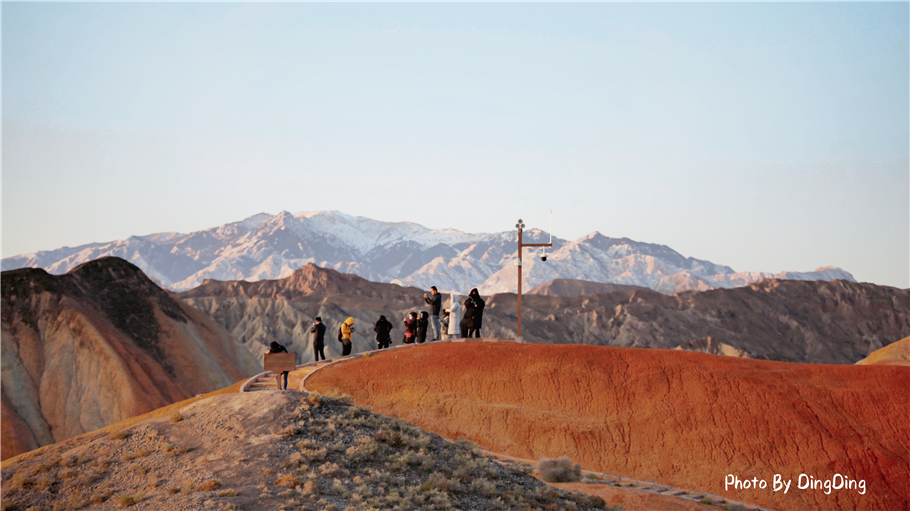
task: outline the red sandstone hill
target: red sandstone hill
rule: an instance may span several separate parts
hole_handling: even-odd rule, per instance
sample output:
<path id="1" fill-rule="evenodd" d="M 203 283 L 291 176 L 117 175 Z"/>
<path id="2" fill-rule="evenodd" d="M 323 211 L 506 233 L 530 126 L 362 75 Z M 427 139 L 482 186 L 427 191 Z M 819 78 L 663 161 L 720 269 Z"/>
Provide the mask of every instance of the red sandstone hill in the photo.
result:
<path id="1" fill-rule="evenodd" d="M 910 493 L 906 480 L 910 467 L 908 416 L 910 369 L 891 366 L 845 366 L 781 363 L 677 351 L 567 345 L 525 345 L 472 342 L 428 345 L 376 354 L 315 372 L 306 382 L 308 389 L 325 392 L 335 389 L 352 395 L 359 406 L 370 406 L 375 412 L 399 417 L 448 438 L 465 437 L 490 450 L 530 459 L 567 455 L 587 469 L 712 493 L 774 509 L 909 509 Z M 839 475 L 865 482 L 866 494 L 852 490 L 797 489 L 800 473 L 824 481 Z M 727 475 L 767 480 L 768 489 L 724 489 Z M 787 494 L 770 490 L 775 473 L 793 482 Z"/>
<path id="2" fill-rule="evenodd" d="M 564 343 L 678 349 L 777 361 L 852 364 L 885 345 L 910 336 L 910 291 L 845 281 L 822 282 L 767 280 L 746 287 L 687 293 L 669 296 L 647 290 L 628 290 L 574 297 L 531 295 L 523 297 L 523 333 L 526 343 Z M 428 310 L 421 289 L 378 283 L 309 264 L 285 279 L 252 282 L 234 281 L 208 281 L 205 285 L 178 295 L 181 300 L 211 316 L 258 357 L 273 340 L 301 354 L 304 362 L 312 359 L 308 329 L 315 315 L 323 317 L 331 332 L 349 316 L 356 319 L 359 331 L 354 337 L 354 352 L 376 348 L 372 328 L 381 313 L 396 327 L 391 336 L 397 345 L 402 339 L 401 321 L 408 311 Z M 515 338 L 517 295 L 499 294 L 487 298 L 482 333 L 484 337 Z M 331 335 L 325 351 L 330 358 L 340 353 L 340 346 Z"/>
<path id="3" fill-rule="evenodd" d="M 2 458 L 60 441 L 187 398 L 227 386 L 261 369 L 256 359 L 216 323 L 198 311 L 174 299 L 148 279 L 138 268 L 120 258 L 103 258 L 83 264 L 63 276 L 53 276 L 41 269 L 24 269 L 2 272 Z"/>

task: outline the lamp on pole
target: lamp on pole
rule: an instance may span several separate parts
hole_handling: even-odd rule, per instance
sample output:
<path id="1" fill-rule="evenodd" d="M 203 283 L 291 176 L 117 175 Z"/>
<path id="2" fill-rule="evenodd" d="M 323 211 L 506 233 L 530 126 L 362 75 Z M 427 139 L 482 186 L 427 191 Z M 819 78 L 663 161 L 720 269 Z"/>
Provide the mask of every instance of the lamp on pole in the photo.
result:
<path id="1" fill-rule="evenodd" d="M 520 218 L 515 226 L 518 230 L 518 257 L 516 264 L 518 271 L 517 304 L 517 327 L 516 342 L 523 342 L 521 331 L 521 307 L 522 285 L 522 249 L 525 247 L 552 247 L 552 232 L 550 233 L 551 239 L 550 243 L 540 244 L 529 244 L 523 243 L 523 228 L 526 226 Z"/>

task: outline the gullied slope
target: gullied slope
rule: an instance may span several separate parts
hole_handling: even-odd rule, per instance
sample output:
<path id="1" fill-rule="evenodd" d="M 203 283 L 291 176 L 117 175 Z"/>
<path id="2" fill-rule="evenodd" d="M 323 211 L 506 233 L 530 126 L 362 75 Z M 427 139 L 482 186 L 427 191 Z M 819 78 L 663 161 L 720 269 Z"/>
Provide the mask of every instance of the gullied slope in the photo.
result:
<path id="1" fill-rule="evenodd" d="M 795 362 L 852 364 L 883 346 L 910 335 L 910 291 L 888 287 L 837 280 L 832 282 L 813 281 L 765 280 L 742 288 L 713 290 L 669 296 L 647 291 L 622 292 L 570 298 L 527 296 L 522 301 L 523 334 L 526 342 L 560 342 L 631 347 L 674 348 L 715 353 L 734 352 L 749 358 Z M 501 294 L 488 299 L 484 322 L 489 337 L 508 338 L 513 336 L 516 296 Z"/>
<path id="2" fill-rule="evenodd" d="M 766 280 L 743 288 L 715 290 L 668 296 L 647 290 L 623 291 L 575 297 L 530 295 L 522 298 L 523 334 L 526 343 L 564 343 L 679 349 L 779 361 L 852 364 L 883 346 L 910 335 L 910 291 L 845 281 L 821 282 Z M 320 315 L 329 327 L 326 354 L 330 357 L 340 354 L 340 345 L 335 339 L 335 330 L 349 315 L 357 319 L 354 352 L 375 349 L 375 337 L 372 328 L 381 313 L 394 325 L 393 343 L 401 343 L 401 320 L 408 311 L 428 310 L 421 290 L 373 282 L 310 264 L 284 279 L 254 282 L 234 281 L 212 281 L 178 296 L 187 303 L 211 316 L 259 357 L 272 340 L 288 346 L 303 356 L 302 361 L 312 360 L 309 330 L 313 318 Z M 516 294 L 498 294 L 487 298 L 482 331 L 484 337 L 514 338 L 516 333 Z M 448 295 L 443 295 L 443 306 L 448 306 Z"/>
<path id="3" fill-rule="evenodd" d="M 185 303 L 202 311 L 217 321 L 237 339 L 244 343 L 253 354 L 260 358 L 272 341 L 278 342 L 299 355 L 298 362 L 303 363 L 314 360 L 311 344 L 312 335 L 309 331 L 315 317 L 321 317 L 326 327 L 325 355 L 330 358 L 341 355 L 341 345 L 337 340 L 337 333 L 341 323 L 349 317 L 355 317 L 354 353 L 376 349 L 374 326 L 380 315 L 385 315 L 395 328 L 391 333 L 394 344 L 401 343 L 403 318 L 408 312 L 428 309 L 423 297 L 424 291 L 392 284 L 373 283 L 355 275 L 342 273 L 310 263 L 283 279 L 252 282 L 238 281 L 209 281 L 195 289 L 176 295 Z"/>
<path id="4" fill-rule="evenodd" d="M 899 365 L 910 366 L 910 337 L 908 337 L 877 350 L 861 361 L 857 362 L 858 365 Z"/>
<path id="5" fill-rule="evenodd" d="M 537 295 L 567 297 L 572 297 L 593 294 L 604 294 L 616 291 L 625 291 L 648 290 L 648 288 L 637 286 L 597 282 L 573 279 L 553 279 L 553 280 L 535 287 L 525 293 L 529 295 Z"/>
<path id="6" fill-rule="evenodd" d="M 674 351 L 582 346 L 524 345 L 476 342 L 439 344 L 394 351 L 330 366 L 313 374 L 306 382 L 309 390 L 326 391 L 335 388 L 354 396 L 355 402 L 380 413 L 393 415 L 449 438 L 465 437 L 491 450 L 531 459 L 566 455 L 587 469 L 708 492 L 774 509 L 907 509 L 910 499 L 906 478 L 910 470 L 910 432 L 907 427 L 909 371 L 904 367 L 790 364 Z M 827 481 L 837 474 L 865 482 L 866 494 L 852 490 L 796 489 L 800 474 Z M 767 480 L 767 489 L 724 489 L 724 483 L 726 475 Z M 770 489 L 775 473 L 793 482 L 787 494 Z"/>
<path id="7" fill-rule="evenodd" d="M 258 361 L 220 326 L 200 312 L 176 300 L 149 280 L 138 268 L 118 258 L 104 258 L 87 263 L 60 277 L 35 268 L 2 272 L 2 458 L 63 440 L 198 394 L 222 388 L 259 370 Z"/>

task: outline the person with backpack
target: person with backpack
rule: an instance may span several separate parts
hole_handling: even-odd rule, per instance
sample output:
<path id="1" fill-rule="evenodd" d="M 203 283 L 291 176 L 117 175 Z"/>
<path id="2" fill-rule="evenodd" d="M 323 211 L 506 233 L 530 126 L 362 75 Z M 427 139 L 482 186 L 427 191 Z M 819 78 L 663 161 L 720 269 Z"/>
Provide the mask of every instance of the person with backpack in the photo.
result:
<path id="1" fill-rule="evenodd" d="M 448 314 L 447 337 L 454 338 L 458 337 L 460 327 L 459 320 L 459 316 L 461 307 L 460 302 L 460 298 L 457 293 L 453 293 L 451 297 L 451 304 L 449 308 L 445 310 Z"/>
<path id="2" fill-rule="evenodd" d="M 464 316 L 460 323 L 461 337 L 464 338 L 468 338 L 473 336 L 474 324 L 473 313 L 474 315 L 475 305 L 471 297 L 469 295 L 465 300 L 463 305 L 464 309 Z"/>
<path id="3" fill-rule="evenodd" d="M 388 321 L 384 315 L 381 315 L 374 327 L 377 337 L 376 337 L 378 349 L 382 349 L 389 348 L 391 343 L 391 338 L 390 333 L 394 326 Z"/>
<path id="4" fill-rule="evenodd" d="M 482 325 L 483 313 L 485 305 L 485 301 L 480 296 L 478 290 L 475 288 L 470 291 L 469 296 L 474 304 L 473 317 L 473 332 L 476 338 L 481 338 L 480 332 Z"/>
<path id="5" fill-rule="evenodd" d="M 404 337 L 403 342 L 406 344 L 414 344 L 417 330 L 417 316 L 416 312 L 410 312 L 404 321 L 405 325 Z"/>
<path id="6" fill-rule="evenodd" d="M 423 343 L 426 341 L 428 325 L 429 321 L 428 317 L 428 313 L 425 311 L 421 311 L 420 316 L 418 320 L 417 326 L 416 343 Z"/>
<path id="7" fill-rule="evenodd" d="M 339 336 L 338 340 L 342 343 L 342 356 L 347 356 L 351 354 L 352 348 L 352 338 L 355 330 L 354 325 L 355 321 L 353 317 L 349 317 L 341 326 L 339 330 Z"/>
<path id="8" fill-rule="evenodd" d="M 287 370 L 279 374 L 276 374 L 276 378 L 277 390 L 287 390 L 288 377 L 289 373 Z M 270 349 L 265 354 L 288 353 L 285 347 L 274 341 L 272 341 L 270 345 Z M 284 380 L 282 386 L 282 375 Z"/>
<path id="9" fill-rule="evenodd" d="M 315 317 L 313 325 L 309 332 L 313 334 L 312 338 L 312 342 L 314 353 L 314 360 L 318 362 L 320 359 L 320 355 L 322 360 L 326 359 L 324 352 L 324 343 L 326 327 L 322 322 L 321 317 Z"/>
<path id="10" fill-rule="evenodd" d="M 441 339 L 440 324 L 440 320 L 439 318 L 441 306 L 441 296 L 435 286 L 431 286 L 431 296 L 425 293 L 424 298 L 427 304 L 431 306 L 430 317 L 430 323 L 433 327 L 433 341 L 439 340 Z"/>

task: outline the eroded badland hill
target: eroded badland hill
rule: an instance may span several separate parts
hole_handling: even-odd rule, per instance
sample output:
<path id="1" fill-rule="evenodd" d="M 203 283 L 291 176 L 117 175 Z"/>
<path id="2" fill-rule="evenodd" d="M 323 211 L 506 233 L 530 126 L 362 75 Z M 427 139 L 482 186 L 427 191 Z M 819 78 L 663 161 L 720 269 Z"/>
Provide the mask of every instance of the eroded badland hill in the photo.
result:
<path id="1" fill-rule="evenodd" d="M 2 272 L 2 458 L 58 442 L 195 395 L 225 387 L 260 370 L 259 362 L 221 327 L 204 314 L 180 302 L 154 284 L 136 267 L 120 258 L 104 258 L 84 264 L 62 276 L 54 276 L 36 268 Z"/>
<path id="2" fill-rule="evenodd" d="M 910 291 L 845 281 L 821 282 L 766 280 L 741 288 L 684 293 L 673 297 L 647 290 L 627 290 L 573 297 L 529 295 L 522 300 L 524 342 L 680 349 L 768 360 L 836 364 L 852 364 L 880 348 L 910 335 Z M 211 282 L 177 296 L 212 317 L 257 355 L 261 355 L 274 340 L 301 354 L 303 362 L 313 360 L 308 331 L 314 317 L 321 316 L 330 329 L 325 353 L 331 358 L 341 353 L 332 333 L 348 316 L 356 318 L 358 331 L 354 338 L 354 353 L 376 348 L 372 328 L 381 313 L 393 323 L 392 342 L 399 344 L 403 334 L 401 320 L 410 311 L 427 310 L 422 290 L 366 281 L 362 278 L 309 264 L 285 279 L 251 282 Z M 482 335 L 493 338 L 515 338 L 517 299 L 515 294 L 497 294 L 487 298 Z"/>

